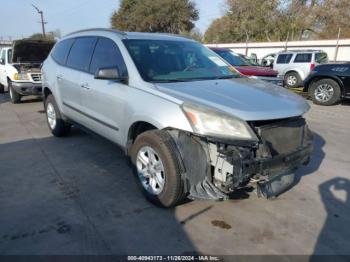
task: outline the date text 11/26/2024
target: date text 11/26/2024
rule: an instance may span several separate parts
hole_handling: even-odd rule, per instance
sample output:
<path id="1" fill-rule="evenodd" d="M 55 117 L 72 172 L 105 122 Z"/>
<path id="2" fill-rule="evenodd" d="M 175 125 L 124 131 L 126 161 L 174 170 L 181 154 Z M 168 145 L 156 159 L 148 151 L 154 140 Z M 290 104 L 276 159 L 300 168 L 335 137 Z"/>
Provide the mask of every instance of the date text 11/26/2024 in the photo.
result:
<path id="1" fill-rule="evenodd" d="M 161 256 L 128 256 L 127 259 L 129 261 L 218 261 L 220 260 L 219 257 L 215 256 L 203 255 L 191 256 L 193 255 L 188 256 L 184 255 L 178 256 L 165 256 L 159 255 Z"/>

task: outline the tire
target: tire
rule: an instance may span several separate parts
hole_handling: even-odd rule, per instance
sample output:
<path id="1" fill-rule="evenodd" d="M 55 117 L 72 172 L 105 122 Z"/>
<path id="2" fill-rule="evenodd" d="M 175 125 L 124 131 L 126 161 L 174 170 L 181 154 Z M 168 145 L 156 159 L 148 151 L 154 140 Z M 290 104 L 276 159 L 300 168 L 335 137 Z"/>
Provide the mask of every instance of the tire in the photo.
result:
<path id="1" fill-rule="evenodd" d="M 338 83 L 335 81 L 331 79 L 322 79 L 312 83 L 308 91 L 309 95 L 314 103 L 319 105 L 328 106 L 333 105 L 340 101 L 341 95 L 341 89 Z"/>
<path id="2" fill-rule="evenodd" d="M 4 85 L 0 84 L 0 94 L 5 93 L 5 89 Z"/>
<path id="3" fill-rule="evenodd" d="M 49 95 L 46 99 L 44 104 L 45 106 L 46 117 L 49 129 L 54 136 L 59 137 L 67 136 L 69 134 L 71 127 L 71 125 L 62 119 L 62 116 L 60 112 L 56 102 L 53 96 L 54 95 Z"/>
<path id="4" fill-rule="evenodd" d="M 298 87 L 302 85 L 301 80 L 301 79 L 298 73 L 294 72 L 290 72 L 286 74 L 284 78 L 285 86 L 286 84 L 287 88 L 294 88 Z"/>
<path id="5" fill-rule="evenodd" d="M 21 102 L 21 95 L 16 92 L 12 86 L 12 82 L 10 80 L 8 83 L 8 88 L 11 101 L 13 104 L 17 104 Z"/>
<path id="6" fill-rule="evenodd" d="M 156 205 L 167 208 L 172 207 L 182 202 L 186 195 L 184 191 L 184 185 L 181 176 L 181 170 L 179 161 L 176 155 L 176 148 L 173 140 L 169 134 L 164 131 L 156 130 L 150 130 L 152 131 L 147 131 L 138 136 L 131 149 L 131 153 L 130 154 L 136 180 L 139 187 L 147 199 Z M 158 187 L 159 192 L 154 192 L 158 189 L 151 186 L 151 179 L 159 181 L 164 183 L 162 187 L 159 185 L 162 183 L 155 182 Z M 143 173 L 148 175 L 148 179 L 139 171 L 142 169 L 147 170 Z M 152 165 L 152 158 L 149 150 L 153 150 L 154 156 Z M 143 159 L 148 158 L 148 162 L 140 161 L 141 157 Z M 148 163 L 151 167 L 148 169 L 145 163 Z M 153 168 L 153 174 L 152 173 L 152 166 L 158 166 L 158 168 Z M 155 170 L 164 170 L 157 172 Z M 157 180 L 151 177 L 157 177 Z"/>

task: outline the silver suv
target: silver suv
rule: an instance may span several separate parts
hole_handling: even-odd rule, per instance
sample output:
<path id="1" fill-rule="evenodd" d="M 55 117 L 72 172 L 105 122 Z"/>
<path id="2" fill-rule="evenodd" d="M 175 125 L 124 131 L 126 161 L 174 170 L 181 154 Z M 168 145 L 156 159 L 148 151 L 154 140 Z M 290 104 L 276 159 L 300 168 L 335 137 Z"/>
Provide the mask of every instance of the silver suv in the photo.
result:
<path id="1" fill-rule="evenodd" d="M 295 169 L 308 162 L 312 149 L 312 136 L 302 115 L 310 109 L 304 99 L 280 87 L 261 81 L 243 77 L 212 51 L 195 41 L 178 36 L 143 33 L 128 33 L 104 29 L 91 29 L 70 34 L 57 43 L 42 67 L 44 103 L 49 127 L 54 136 L 67 136 L 72 125 L 83 126 L 119 145 L 131 160 L 137 183 L 147 198 L 153 202 L 166 207 L 178 204 L 186 197 L 193 199 L 227 199 L 232 191 L 248 185 L 255 186 L 259 195 L 269 197 L 277 195 L 293 184 Z"/>
<path id="2" fill-rule="evenodd" d="M 286 87 L 291 88 L 300 87 L 303 85 L 303 81 L 314 67 L 320 64 L 328 63 L 328 54 L 320 50 L 292 50 L 278 53 L 273 63 L 273 69 L 278 71 L 280 75 L 284 77 L 284 80 Z"/>

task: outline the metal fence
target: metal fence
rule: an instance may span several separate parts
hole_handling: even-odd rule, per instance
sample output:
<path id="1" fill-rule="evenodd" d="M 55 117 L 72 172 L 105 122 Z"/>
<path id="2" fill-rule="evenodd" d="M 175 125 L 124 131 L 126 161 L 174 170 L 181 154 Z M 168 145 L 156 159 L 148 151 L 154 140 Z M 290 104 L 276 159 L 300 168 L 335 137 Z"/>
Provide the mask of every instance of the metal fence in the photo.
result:
<path id="1" fill-rule="evenodd" d="M 334 39 L 332 40 L 320 40 L 302 41 L 280 42 L 267 42 L 253 43 L 255 42 L 241 43 L 209 44 L 206 46 L 216 47 L 220 47 L 229 48 L 238 53 L 247 55 L 256 54 L 259 60 L 266 55 L 286 50 L 314 49 L 321 50 L 325 51 L 328 54 L 330 61 L 340 62 L 343 61 L 350 61 L 350 39 Z"/>

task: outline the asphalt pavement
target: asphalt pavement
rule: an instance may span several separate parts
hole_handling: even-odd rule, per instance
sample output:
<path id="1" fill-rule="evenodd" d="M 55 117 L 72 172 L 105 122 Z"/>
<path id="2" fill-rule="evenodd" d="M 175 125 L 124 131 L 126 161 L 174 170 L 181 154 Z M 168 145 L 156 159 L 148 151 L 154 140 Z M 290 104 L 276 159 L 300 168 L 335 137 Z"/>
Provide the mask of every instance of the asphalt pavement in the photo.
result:
<path id="1" fill-rule="evenodd" d="M 104 139 L 73 128 L 71 136 L 64 138 L 55 138 L 48 131 L 42 101 L 28 97 L 22 104 L 10 104 L 8 94 L 0 95 L 0 254 L 46 255 L 55 254 L 131 254 L 150 255 L 210 254 L 214 255 L 263 254 L 305 255 L 318 254 L 350 254 L 350 114 L 350 102 L 330 107 L 313 106 L 306 117 L 311 128 L 315 134 L 315 150 L 311 163 L 297 172 L 297 185 L 274 200 L 259 199 L 253 192 L 238 191 L 232 200 L 222 202 L 204 201 L 190 201 L 173 209 L 161 209 L 147 202 L 137 188 L 132 173 L 120 148 Z"/>

